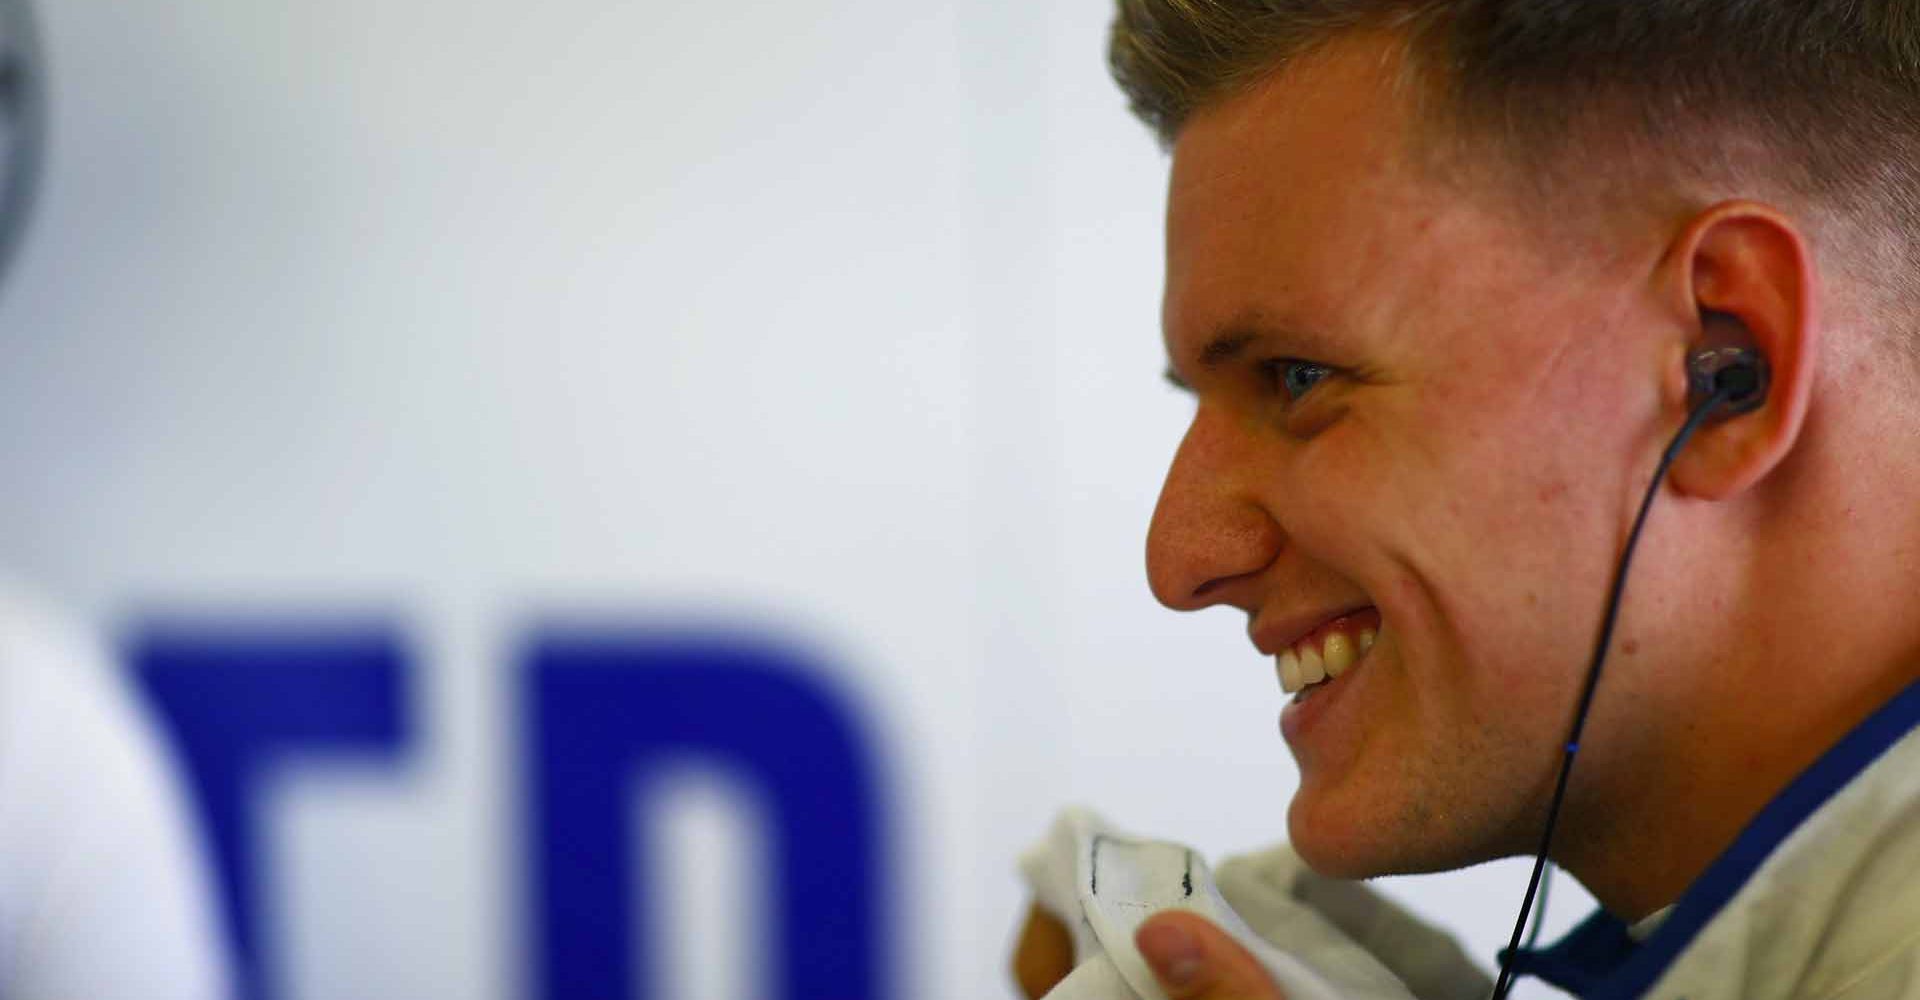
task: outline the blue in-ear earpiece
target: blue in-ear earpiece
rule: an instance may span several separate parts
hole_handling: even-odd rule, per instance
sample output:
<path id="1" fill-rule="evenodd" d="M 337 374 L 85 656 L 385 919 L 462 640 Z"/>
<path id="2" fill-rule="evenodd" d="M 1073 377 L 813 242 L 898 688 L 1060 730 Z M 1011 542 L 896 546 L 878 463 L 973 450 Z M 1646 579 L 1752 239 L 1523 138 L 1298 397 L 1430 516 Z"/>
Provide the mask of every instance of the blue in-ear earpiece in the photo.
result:
<path id="1" fill-rule="evenodd" d="M 1711 416 L 1732 416 L 1755 410 L 1764 403 L 1769 382 L 1769 368 L 1764 355 L 1746 348 L 1730 346 L 1698 350 L 1688 358 L 1687 369 L 1691 402 L 1696 406 L 1718 392 L 1724 391 L 1725 400 Z"/>

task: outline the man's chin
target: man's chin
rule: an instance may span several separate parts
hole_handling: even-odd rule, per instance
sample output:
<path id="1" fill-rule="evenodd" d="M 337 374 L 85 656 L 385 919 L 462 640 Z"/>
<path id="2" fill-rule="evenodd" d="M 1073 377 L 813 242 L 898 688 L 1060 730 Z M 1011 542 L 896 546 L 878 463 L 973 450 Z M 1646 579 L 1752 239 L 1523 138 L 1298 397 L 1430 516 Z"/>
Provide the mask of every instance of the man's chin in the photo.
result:
<path id="1" fill-rule="evenodd" d="M 1290 821 L 1290 845 L 1308 867 L 1320 875 L 1331 878 L 1358 880 L 1403 873 L 1373 850 L 1357 849 L 1354 841 L 1324 834 L 1325 830 Z"/>
<path id="2" fill-rule="evenodd" d="M 1313 871 L 1326 877 L 1352 880 L 1453 870 L 1476 862 L 1444 847 L 1449 838 L 1430 823 L 1406 824 L 1405 813 L 1386 808 L 1341 807 L 1297 794 L 1288 811 L 1289 840 L 1292 848 Z"/>

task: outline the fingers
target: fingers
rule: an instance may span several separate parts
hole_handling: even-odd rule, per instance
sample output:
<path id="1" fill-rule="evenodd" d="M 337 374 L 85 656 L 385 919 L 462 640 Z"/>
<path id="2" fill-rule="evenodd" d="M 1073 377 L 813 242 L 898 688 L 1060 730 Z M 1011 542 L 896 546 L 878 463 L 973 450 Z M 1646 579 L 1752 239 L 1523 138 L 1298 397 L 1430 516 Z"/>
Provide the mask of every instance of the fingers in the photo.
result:
<path id="1" fill-rule="evenodd" d="M 1220 929 L 1198 915 L 1180 910 L 1156 915 L 1141 926 L 1134 941 L 1171 1000 L 1284 1000 L 1284 996 L 1256 958 Z"/>
<path id="2" fill-rule="evenodd" d="M 1014 954 L 1012 968 L 1014 978 L 1028 1000 L 1036 1000 L 1049 991 L 1073 970 L 1073 942 L 1067 926 L 1035 904 L 1031 906 Z"/>

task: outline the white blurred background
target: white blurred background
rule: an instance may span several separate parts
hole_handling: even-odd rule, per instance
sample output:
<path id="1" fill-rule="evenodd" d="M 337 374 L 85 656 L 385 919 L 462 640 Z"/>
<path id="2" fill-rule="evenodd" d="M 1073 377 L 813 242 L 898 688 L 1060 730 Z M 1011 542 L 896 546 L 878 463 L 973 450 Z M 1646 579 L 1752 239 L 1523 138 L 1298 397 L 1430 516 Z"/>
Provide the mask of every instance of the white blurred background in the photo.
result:
<path id="1" fill-rule="evenodd" d="M 1064 802 L 1088 802 L 1131 829 L 1190 842 L 1217 857 L 1279 838 L 1295 774 L 1274 726 L 1281 694 L 1234 611 L 1180 617 L 1156 606 L 1145 587 L 1141 544 L 1154 496 L 1192 404 L 1163 385 L 1157 325 L 1164 159 L 1105 75 L 1102 1 L 748 4 L 344 0 L 323 4 L 63 0 L 40 7 L 51 99 L 46 180 L 20 255 L 0 294 L 0 563 L 108 634 L 172 610 L 278 620 L 367 612 L 402 623 L 417 655 L 415 740 L 404 767 L 286 766 L 257 791 L 267 862 L 265 980 L 276 998 L 515 998 L 524 992 L 513 659 L 530 624 L 554 618 L 717 623 L 811 642 L 874 730 L 894 854 L 896 997 L 1011 997 L 1006 954 L 1025 896 L 1013 860 Z M 674 929 L 651 995 L 676 1000 L 743 1000 L 784 995 L 761 966 L 753 878 L 765 835 L 750 797 L 693 766 L 657 821 L 682 887 L 649 902 Z M 1442 878 L 1388 880 L 1386 890 L 1453 927 L 1483 960 L 1505 941 L 1526 874 L 1516 861 Z M 1565 880 L 1555 886 L 1550 936 L 1592 905 Z"/>

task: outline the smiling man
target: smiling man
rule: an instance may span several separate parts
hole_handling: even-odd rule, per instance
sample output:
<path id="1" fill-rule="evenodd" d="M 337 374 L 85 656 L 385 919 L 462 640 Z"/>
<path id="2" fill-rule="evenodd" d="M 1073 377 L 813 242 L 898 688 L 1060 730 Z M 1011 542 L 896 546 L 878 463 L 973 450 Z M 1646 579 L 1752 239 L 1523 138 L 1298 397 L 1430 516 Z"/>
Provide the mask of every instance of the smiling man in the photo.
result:
<path id="1" fill-rule="evenodd" d="M 1301 775 L 1288 817 L 1291 849 L 1320 875 L 1348 879 L 1452 869 L 1536 849 L 1622 547 L 1662 452 L 1692 409 L 1685 364 L 1697 351 L 1736 346 L 1763 357 L 1772 376 L 1757 410 L 1709 421 L 1684 445 L 1657 492 L 1560 816 L 1551 856 L 1604 906 L 1569 942 L 1520 964 L 1584 996 L 1893 998 L 1920 994 L 1920 704 L 1920 405 L 1920 4 L 1910 0 L 1120 0 L 1110 60 L 1136 111 L 1172 149 L 1163 327 L 1173 377 L 1197 402 L 1149 532 L 1148 573 L 1156 597 L 1176 610 L 1237 606 L 1292 699 L 1281 722 Z M 1175 998 L 1278 997 L 1248 955 L 1207 923 L 1182 914 L 1149 922 L 1138 941 Z M 1043 920 L 1022 945 L 1022 982 L 1037 993 L 1070 961 Z"/>

